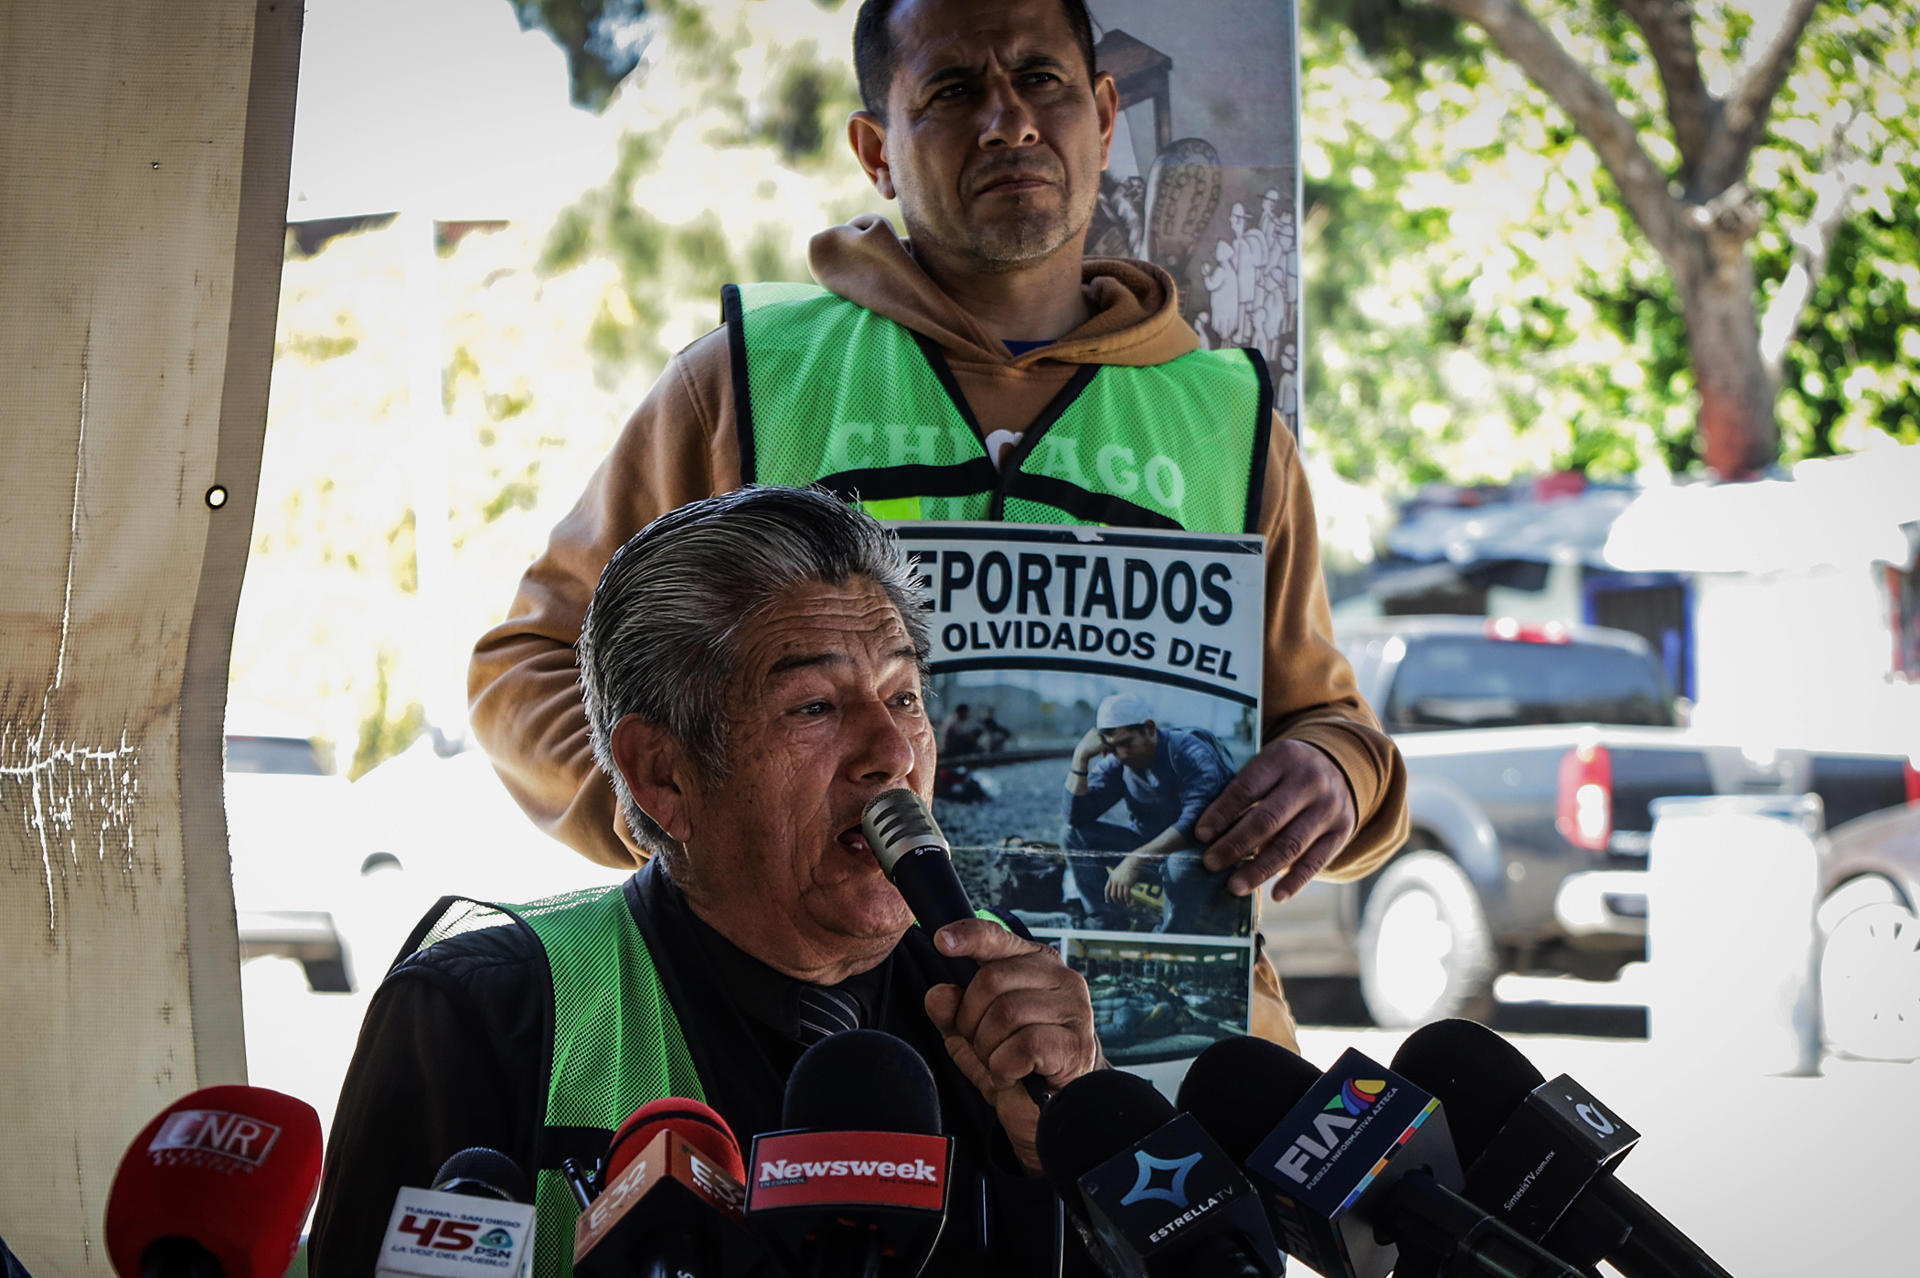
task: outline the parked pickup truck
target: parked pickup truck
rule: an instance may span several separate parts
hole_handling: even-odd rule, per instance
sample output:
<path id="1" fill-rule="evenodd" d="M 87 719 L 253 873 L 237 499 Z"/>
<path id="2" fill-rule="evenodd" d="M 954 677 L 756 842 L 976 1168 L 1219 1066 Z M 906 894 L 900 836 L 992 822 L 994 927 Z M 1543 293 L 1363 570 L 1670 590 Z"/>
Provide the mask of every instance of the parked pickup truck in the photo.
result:
<path id="1" fill-rule="evenodd" d="M 1408 1026 L 1447 1016 L 1483 1017 L 1491 1010 L 1493 982 L 1503 972 L 1562 973 L 1603 981 L 1645 954 L 1647 900 L 1643 886 L 1655 798 L 1674 795 L 1819 794 L 1829 826 L 1917 797 L 1912 764 L 1900 756 L 1807 751 L 1712 739 L 1681 725 L 1656 660 L 1640 637 L 1614 630 L 1434 616 L 1384 620 L 1339 636 L 1364 693 L 1407 759 L 1412 834 L 1396 857 L 1364 881 L 1342 885 L 1319 880 L 1288 903 L 1263 910 L 1262 928 L 1282 976 L 1356 978 L 1368 1012 L 1382 1026 Z"/>

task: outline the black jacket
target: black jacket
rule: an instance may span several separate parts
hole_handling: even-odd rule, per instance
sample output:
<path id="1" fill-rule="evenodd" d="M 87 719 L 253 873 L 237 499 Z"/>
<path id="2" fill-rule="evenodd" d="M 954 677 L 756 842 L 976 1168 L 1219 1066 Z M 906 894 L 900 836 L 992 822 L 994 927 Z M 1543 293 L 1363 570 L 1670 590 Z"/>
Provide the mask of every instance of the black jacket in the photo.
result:
<path id="1" fill-rule="evenodd" d="M 457 935 L 399 961 L 375 993 L 337 1106 L 310 1243 L 310 1271 L 318 1278 L 363 1278 L 371 1274 L 396 1191 L 405 1186 L 426 1186 L 447 1155 L 478 1144 L 502 1150 L 531 1174 L 569 1154 L 593 1156 L 605 1147 L 606 1134 L 572 1132 L 565 1148 L 542 1132 L 546 1095 L 544 1045 L 551 1020 L 550 993 L 534 937 L 524 928 L 502 926 Z M 914 926 L 881 965 L 841 986 L 862 1005 L 866 1024 L 901 1037 L 930 1065 L 939 1091 L 945 1133 L 956 1138 L 947 1224 L 926 1274 L 1053 1278 L 1057 1200 L 1044 1180 L 1021 1169 L 990 1105 L 955 1067 L 923 1010 L 924 991 L 942 979 L 939 958 L 921 929 Z M 750 958 L 698 920 L 657 861 L 638 871 L 622 888 L 677 1017 L 710 1103 L 747 1146 L 754 1134 L 778 1130 L 787 1075 L 804 1048 L 791 1032 L 793 981 Z M 1068 1229 L 1066 1274 L 1097 1273 Z"/>

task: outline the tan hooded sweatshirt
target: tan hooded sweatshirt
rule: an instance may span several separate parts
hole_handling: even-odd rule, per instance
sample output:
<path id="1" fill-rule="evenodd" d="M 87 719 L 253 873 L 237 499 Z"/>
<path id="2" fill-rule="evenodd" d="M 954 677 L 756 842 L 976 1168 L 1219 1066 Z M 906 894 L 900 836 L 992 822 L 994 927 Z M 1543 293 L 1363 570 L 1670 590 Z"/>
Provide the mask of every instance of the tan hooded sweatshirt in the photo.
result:
<path id="1" fill-rule="evenodd" d="M 599 573 L 615 551 L 652 519 L 689 501 L 732 490 L 742 483 L 726 332 L 716 328 L 676 354 L 632 416 L 572 511 L 553 530 L 546 553 L 527 570 L 505 621 L 479 639 L 469 670 L 470 722 L 508 788 L 540 827 L 597 862 L 618 867 L 644 859 L 623 827 L 610 783 L 594 765 L 573 649 Z M 813 238 L 809 266 L 820 285 L 931 339 L 942 348 L 983 432 L 1022 434 L 1082 364 L 1157 366 L 1198 348 L 1198 337 L 1177 311 L 1174 282 L 1163 269 L 1145 262 L 1090 257 L 1083 266 L 1083 288 L 1092 318 L 1061 339 L 1016 358 L 919 268 L 884 218 L 866 214 Z M 1285 736 L 1314 745 L 1332 758 L 1351 784 L 1358 830 L 1326 873 L 1336 879 L 1359 878 L 1382 863 L 1407 835 L 1404 764 L 1357 691 L 1349 666 L 1333 646 L 1311 498 L 1292 436 L 1277 416 L 1271 434 L 1261 516 L 1267 547 L 1267 627 L 1263 705 L 1265 741 Z"/>

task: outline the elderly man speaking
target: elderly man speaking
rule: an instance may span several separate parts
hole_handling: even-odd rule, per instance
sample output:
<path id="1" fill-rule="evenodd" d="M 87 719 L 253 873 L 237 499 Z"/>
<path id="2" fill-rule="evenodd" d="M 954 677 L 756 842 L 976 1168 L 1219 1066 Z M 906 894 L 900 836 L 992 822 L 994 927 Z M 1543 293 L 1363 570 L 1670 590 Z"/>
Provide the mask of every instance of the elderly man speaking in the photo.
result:
<path id="1" fill-rule="evenodd" d="M 369 1274 L 397 1187 L 425 1184 L 448 1155 L 476 1144 L 503 1150 L 540 1179 L 537 1274 L 568 1273 L 574 1210 L 553 1173 L 563 1155 L 593 1159 L 629 1112 L 662 1095 L 704 1098 L 744 1139 L 779 1127 L 785 1080 L 804 1048 L 827 1032 L 862 1025 L 899 1035 L 927 1061 L 936 1079 L 946 1133 L 957 1138 L 949 1219 L 928 1273 L 1052 1273 L 1055 1206 L 1033 1150 L 1037 1111 L 1019 1080 L 1033 1072 L 1057 1088 L 1102 1064 L 1086 984 L 1053 950 L 980 918 L 925 935 L 859 835 L 861 810 L 877 793 L 900 786 L 929 797 L 936 752 L 921 690 L 927 638 L 918 585 L 888 534 L 871 518 L 821 491 L 757 487 L 693 503 L 656 520 L 618 550 L 600 578 L 583 630 L 579 656 L 595 756 L 613 782 L 630 827 L 655 855 L 624 884 L 501 913 L 432 919 L 374 996 L 339 1103 L 313 1235 L 311 1265 L 318 1276 Z M 939 953 L 971 956 L 980 968 L 965 990 L 942 982 Z"/>

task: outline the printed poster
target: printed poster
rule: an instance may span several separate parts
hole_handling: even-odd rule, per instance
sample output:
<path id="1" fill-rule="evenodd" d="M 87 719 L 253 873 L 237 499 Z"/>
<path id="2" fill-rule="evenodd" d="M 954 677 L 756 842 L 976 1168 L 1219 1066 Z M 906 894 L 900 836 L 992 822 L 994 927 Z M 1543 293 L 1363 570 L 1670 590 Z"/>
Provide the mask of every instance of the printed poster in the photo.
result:
<path id="1" fill-rule="evenodd" d="M 1191 826 L 1258 746 L 1264 599 L 1264 546 L 1258 537 L 1005 524 L 911 523 L 894 527 L 932 595 L 929 705 L 940 745 L 933 810 L 972 902 L 1016 914 L 1038 938 L 1051 940 L 1088 980 L 1100 1039 L 1111 1063 L 1123 1068 L 1185 1063 L 1218 1039 L 1247 1032 L 1254 952 L 1252 899 L 1225 892 L 1226 872 L 1208 873 Z"/>
<path id="2" fill-rule="evenodd" d="M 1091 0 L 1097 65 L 1115 77 L 1121 110 L 1087 245 L 1087 253 L 1150 260 L 1170 271 L 1178 287 L 1181 313 L 1208 347 L 1237 346 L 1261 350 L 1272 374 L 1276 409 L 1298 436 L 1301 305 L 1300 242 L 1302 195 L 1299 137 L 1299 66 L 1296 0 L 1211 0 L 1203 21 L 1189 8 L 1156 0 Z"/>

